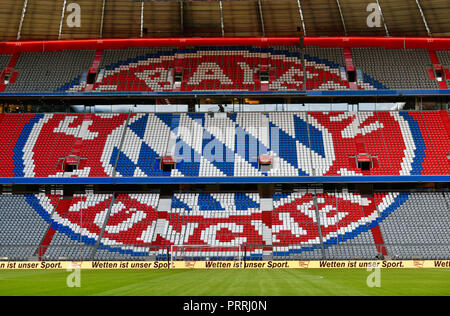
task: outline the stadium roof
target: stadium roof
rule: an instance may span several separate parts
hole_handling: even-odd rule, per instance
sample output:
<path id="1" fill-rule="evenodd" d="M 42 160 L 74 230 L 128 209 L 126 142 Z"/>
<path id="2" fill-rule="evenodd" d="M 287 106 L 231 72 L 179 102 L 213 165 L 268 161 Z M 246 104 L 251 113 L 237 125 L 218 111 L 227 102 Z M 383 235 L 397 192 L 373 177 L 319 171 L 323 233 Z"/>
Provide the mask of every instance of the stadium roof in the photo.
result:
<path id="1" fill-rule="evenodd" d="M 59 39 L 102 38 L 174 37 L 211 37 L 294 36 L 298 35 L 297 27 L 304 25 L 304 33 L 308 36 L 431 36 L 441 37 L 450 36 L 450 2 L 446 0 L 224 0 L 169 0 L 163 1 L 141 0 L 1 0 L 0 5 L 0 40 L 36 40 Z M 381 8 L 380 23 L 375 27 L 368 27 L 367 20 L 372 11 L 368 10 L 372 2 Z M 80 26 L 69 27 L 67 20 L 74 19 L 77 8 L 72 3 L 78 4 L 80 9 Z"/>

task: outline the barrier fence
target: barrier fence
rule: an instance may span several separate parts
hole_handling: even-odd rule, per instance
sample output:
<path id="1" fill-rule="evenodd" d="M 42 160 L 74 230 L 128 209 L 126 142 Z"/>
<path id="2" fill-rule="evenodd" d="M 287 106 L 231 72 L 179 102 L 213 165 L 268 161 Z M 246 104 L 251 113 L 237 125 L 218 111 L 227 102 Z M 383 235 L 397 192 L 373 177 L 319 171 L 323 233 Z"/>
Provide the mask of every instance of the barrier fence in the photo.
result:
<path id="1" fill-rule="evenodd" d="M 45 246 L 41 245 L 0 245 L 0 269 L 65 269 L 74 264 L 79 264 L 82 269 L 151 269 L 172 268 L 176 269 L 193 268 L 205 269 L 226 268 L 265 268 L 269 269 L 280 268 L 365 268 L 369 267 L 392 268 L 450 268 L 450 259 L 446 256 L 442 256 L 450 246 L 446 244 L 397 244 L 379 245 L 364 243 L 342 244 L 324 247 L 320 244 L 307 247 L 298 245 L 280 246 L 255 245 L 216 247 L 203 245 L 163 246 L 130 245 L 122 246 L 114 251 L 109 247 L 101 245 L 82 245 L 78 244 Z M 398 251 L 404 255 L 397 255 L 395 251 Z M 434 248 L 435 254 L 429 251 Z"/>
<path id="2" fill-rule="evenodd" d="M 446 269 L 450 269 L 450 260 L 394 260 L 390 261 L 350 260 L 343 261 L 329 260 L 307 261 L 295 261 L 292 260 L 288 261 L 176 261 L 172 262 L 162 261 L 39 261 L 8 261 L 0 262 L 0 270 L 64 270 L 69 271 L 74 269 L 93 270 L 150 270 L 173 269 L 280 269 L 367 269 L 371 268 L 390 269 L 425 269 L 429 268 Z"/>

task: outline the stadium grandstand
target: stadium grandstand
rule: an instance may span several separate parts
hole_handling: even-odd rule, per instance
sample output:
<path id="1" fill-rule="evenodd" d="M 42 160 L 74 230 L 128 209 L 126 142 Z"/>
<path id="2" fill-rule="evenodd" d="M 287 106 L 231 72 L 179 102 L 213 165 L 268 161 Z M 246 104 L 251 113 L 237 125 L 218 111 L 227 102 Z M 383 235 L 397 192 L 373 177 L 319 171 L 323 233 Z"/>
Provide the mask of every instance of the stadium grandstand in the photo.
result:
<path id="1" fill-rule="evenodd" d="M 177 261 L 376 260 L 450 260 L 450 9 L 448 0 L 390 0 L 370 1 L 339 0 L 151 1 L 103 0 L 1 0 L 0 11 L 0 261 Z"/>

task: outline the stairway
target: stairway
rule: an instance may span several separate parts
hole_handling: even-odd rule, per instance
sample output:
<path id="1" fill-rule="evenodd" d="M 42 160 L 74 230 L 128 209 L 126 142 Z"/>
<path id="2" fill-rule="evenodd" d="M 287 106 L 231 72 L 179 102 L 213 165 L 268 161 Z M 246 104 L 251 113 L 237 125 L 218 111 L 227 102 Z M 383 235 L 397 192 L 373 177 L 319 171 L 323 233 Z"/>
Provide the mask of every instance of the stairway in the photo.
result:
<path id="1" fill-rule="evenodd" d="M 168 222 L 170 222 L 170 218 L 166 219 L 159 219 L 159 217 L 156 221 L 155 230 L 154 228 L 152 239 L 152 245 L 158 247 L 157 251 L 150 252 L 149 256 L 158 260 L 163 260 L 167 259 L 167 252 L 164 246 L 168 246 L 164 240 L 167 236 L 169 226 Z M 171 198 L 160 198 L 157 210 L 160 212 L 167 212 L 167 214 L 171 214 L 172 200 Z"/>
<path id="2" fill-rule="evenodd" d="M 323 190 L 316 190 L 315 194 L 314 192 L 313 195 L 313 200 L 315 213 L 318 223 L 317 222 L 318 232 L 321 248 L 322 258 L 325 258 L 326 256 L 323 238 L 321 227 L 320 216 L 318 203 L 317 198 L 317 193 L 323 193 Z"/>
<path id="3" fill-rule="evenodd" d="M 353 63 L 353 60 L 351 50 L 349 47 L 345 47 L 344 50 L 344 55 L 346 64 L 346 68 L 347 72 L 352 71 L 356 71 L 356 69 Z M 349 82 L 350 89 L 353 90 L 358 90 L 358 88 L 356 82 Z"/>
<path id="4" fill-rule="evenodd" d="M 81 149 L 83 143 L 83 139 L 85 139 L 85 134 L 88 132 L 89 124 L 92 120 L 95 114 L 89 113 L 83 115 L 83 119 L 82 126 L 80 130 L 79 134 L 75 141 L 74 146 L 72 153 L 72 155 L 77 156 L 77 157 L 80 155 Z"/>
<path id="5" fill-rule="evenodd" d="M 433 69 L 431 69 L 431 73 L 430 76 L 432 74 L 434 78 L 434 79 L 431 80 L 437 80 L 434 75 L 433 70 L 440 70 L 445 71 L 440 63 L 436 53 L 436 51 L 429 50 L 429 54 L 431 61 L 433 65 Z M 447 82 L 444 80 L 440 81 L 438 81 L 438 82 L 440 89 L 448 89 Z"/>
<path id="6" fill-rule="evenodd" d="M 91 255 L 91 257 L 94 261 L 96 253 L 99 247 L 101 242 L 107 225 L 110 218 L 112 208 L 115 202 L 115 200 L 116 194 L 113 193 L 108 209 L 105 219 L 101 228 L 100 234 L 99 235 L 95 246 L 93 246 L 93 249 Z"/>
<path id="7" fill-rule="evenodd" d="M 373 237 L 374 242 L 376 246 L 377 252 L 382 254 L 385 258 L 388 254 L 379 224 L 378 222 L 376 227 L 371 228 L 371 232 Z M 371 194 L 368 198 L 370 200 L 375 202 L 375 198 L 373 194 Z M 376 211 L 379 217 L 380 214 L 378 208 Z M 376 203 L 373 203 L 374 207 L 377 208 Z"/>
<path id="8" fill-rule="evenodd" d="M 272 235 L 272 220 L 273 202 L 273 198 L 260 198 L 260 206 L 262 213 L 262 238 L 265 243 L 268 246 L 263 248 L 263 260 L 273 260 Z"/>
<path id="9" fill-rule="evenodd" d="M 97 74 L 98 70 L 103 54 L 103 49 L 98 49 L 96 52 L 93 63 L 90 69 L 89 70 L 88 75 L 91 74 Z M 92 92 L 94 85 L 95 84 L 88 84 L 84 90 L 83 92 Z"/>
<path id="10" fill-rule="evenodd" d="M 46 234 L 39 247 L 38 252 L 39 261 L 42 261 L 42 258 L 45 254 L 47 250 L 50 245 L 54 235 L 56 232 L 56 231 L 53 227 L 49 227 Z"/>
<path id="11" fill-rule="evenodd" d="M 14 83 L 19 73 L 15 72 L 11 72 L 15 66 L 17 62 L 20 55 L 20 53 L 14 53 L 10 60 L 10 61 L 7 68 L 0 71 L 0 81 L 1 79 L 0 86 L 0 93 L 5 91 L 6 87 L 6 84 L 4 84 L 4 77 L 6 73 L 10 73 L 11 78 L 10 76 L 9 83 Z"/>

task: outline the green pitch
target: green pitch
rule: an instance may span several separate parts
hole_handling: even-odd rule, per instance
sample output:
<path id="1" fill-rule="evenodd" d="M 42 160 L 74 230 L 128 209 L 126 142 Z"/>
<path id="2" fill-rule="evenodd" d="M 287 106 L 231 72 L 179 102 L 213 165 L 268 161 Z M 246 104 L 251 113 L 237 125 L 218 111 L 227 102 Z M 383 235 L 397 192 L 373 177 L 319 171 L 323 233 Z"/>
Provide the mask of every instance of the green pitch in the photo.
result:
<path id="1" fill-rule="evenodd" d="M 450 269 L 439 269 L 381 270 L 381 283 L 379 288 L 369 288 L 366 284 L 366 280 L 370 273 L 365 270 L 321 270 L 159 270 L 94 270 L 81 270 L 81 288 L 68 288 L 66 280 L 70 273 L 65 271 L 47 270 L 25 271 L 21 270 L 9 271 L 0 271 L 0 295 L 119 295 L 206 296 L 270 296 L 343 295 L 450 295 Z"/>

